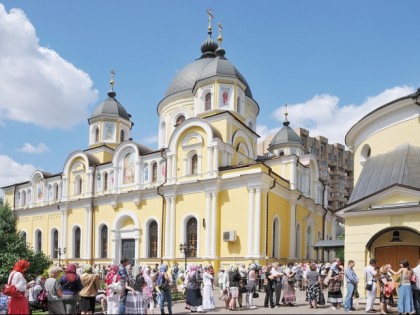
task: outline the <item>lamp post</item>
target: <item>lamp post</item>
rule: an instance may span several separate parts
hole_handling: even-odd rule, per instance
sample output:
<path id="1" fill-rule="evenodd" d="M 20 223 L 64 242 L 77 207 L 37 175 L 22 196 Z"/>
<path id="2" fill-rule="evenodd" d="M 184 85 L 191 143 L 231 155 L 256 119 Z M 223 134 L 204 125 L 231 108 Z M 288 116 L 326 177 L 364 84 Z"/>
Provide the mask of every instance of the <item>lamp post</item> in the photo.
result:
<path id="1" fill-rule="evenodd" d="M 195 247 L 190 247 L 185 243 L 181 243 L 179 246 L 180 252 L 184 254 L 185 266 L 185 272 L 187 269 L 187 258 L 191 252 L 194 248 Z"/>
<path id="2" fill-rule="evenodd" d="M 64 255 L 66 252 L 66 248 L 64 247 L 65 248 L 60 248 L 60 247 L 54 250 L 57 252 L 59 262 L 59 266 L 61 266 L 61 255 Z"/>

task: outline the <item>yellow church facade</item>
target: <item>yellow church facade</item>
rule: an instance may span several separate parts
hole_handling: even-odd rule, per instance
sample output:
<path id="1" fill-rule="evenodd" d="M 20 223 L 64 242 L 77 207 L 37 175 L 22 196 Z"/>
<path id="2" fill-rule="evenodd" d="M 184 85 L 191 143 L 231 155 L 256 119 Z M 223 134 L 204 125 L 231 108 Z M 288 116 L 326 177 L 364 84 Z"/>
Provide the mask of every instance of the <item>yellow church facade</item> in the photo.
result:
<path id="1" fill-rule="evenodd" d="M 356 271 L 364 282 L 363 270 L 371 258 L 376 258 L 379 266 L 389 263 L 398 270 L 400 260 L 407 259 L 411 267 L 415 267 L 420 256 L 420 98 L 420 88 L 416 92 L 386 104 L 378 108 L 364 117 L 349 130 L 346 137 L 346 144 L 354 149 L 354 171 L 356 184 L 348 204 L 336 213 L 345 219 L 345 258 L 355 260 L 356 264 Z"/>
<path id="2" fill-rule="evenodd" d="M 5 199 L 17 216 L 19 230 L 36 251 L 42 251 L 54 260 L 84 263 L 109 264 L 127 256 L 134 264 L 183 263 L 186 257 L 189 263 L 213 264 L 216 268 L 242 262 L 263 264 L 274 261 L 328 260 L 326 253 L 314 249 L 316 241 L 336 238 L 335 214 L 325 208 L 327 189 L 319 179 L 316 157 L 305 154 L 302 145 L 292 139 L 297 136 L 286 121 L 265 156 L 257 156 L 257 140 L 256 125 L 259 108 L 244 77 L 225 56 L 219 34 L 219 44 L 212 40 L 211 23 L 207 38 L 201 45 L 202 55 L 179 72 L 170 84 L 162 101 L 157 105 L 159 142 L 158 149 L 152 149 L 131 140 L 132 118 L 117 100 L 113 80 L 107 98 L 97 106 L 89 119 L 88 148 L 70 153 L 60 174 L 52 174 L 41 171 L 34 172 L 29 181 L 4 187 Z M 180 244 L 186 245 L 187 250 L 180 250 Z"/>

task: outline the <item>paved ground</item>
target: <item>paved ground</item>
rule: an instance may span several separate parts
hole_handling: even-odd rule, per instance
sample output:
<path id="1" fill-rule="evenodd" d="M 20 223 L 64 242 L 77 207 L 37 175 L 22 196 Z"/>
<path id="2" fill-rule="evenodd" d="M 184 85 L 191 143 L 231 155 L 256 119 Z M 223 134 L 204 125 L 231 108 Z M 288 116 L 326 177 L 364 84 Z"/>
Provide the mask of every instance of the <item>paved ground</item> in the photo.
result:
<path id="1" fill-rule="evenodd" d="M 335 310 L 331 310 L 329 305 L 321 306 L 317 309 L 310 309 L 309 306 L 305 300 L 305 292 L 299 291 L 296 292 L 297 302 L 295 307 L 281 307 L 277 309 L 264 308 L 263 305 L 265 293 L 259 292 L 259 299 L 254 299 L 255 303 L 258 307 L 257 309 L 240 309 L 236 312 L 230 312 L 224 308 L 224 302 L 219 300 L 218 299 L 218 290 L 215 289 L 216 309 L 205 312 L 208 314 L 227 314 L 225 313 L 234 314 L 348 314 L 343 309 Z M 354 311 L 350 314 L 365 314 L 365 299 L 362 297 L 358 299 L 355 299 L 354 304 L 356 311 Z M 186 310 L 184 301 L 174 302 L 173 309 L 173 314 L 190 314 L 190 311 Z M 377 298 L 374 308 L 378 310 L 376 314 L 380 314 L 378 300 Z M 390 308 L 389 311 L 393 311 L 396 315 L 399 312 L 394 308 Z M 155 314 L 160 314 L 159 308 L 155 308 Z M 327 292 L 324 290 L 325 297 L 327 297 Z M 165 306 L 165 310 L 167 313 L 167 309 Z"/>

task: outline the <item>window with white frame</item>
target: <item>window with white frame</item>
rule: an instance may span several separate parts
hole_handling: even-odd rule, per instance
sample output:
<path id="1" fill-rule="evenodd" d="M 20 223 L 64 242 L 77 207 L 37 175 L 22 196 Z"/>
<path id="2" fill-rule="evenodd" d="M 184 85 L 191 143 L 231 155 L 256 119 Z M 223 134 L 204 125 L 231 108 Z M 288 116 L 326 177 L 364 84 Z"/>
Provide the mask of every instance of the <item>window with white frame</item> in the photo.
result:
<path id="1" fill-rule="evenodd" d="M 152 182 L 157 182 L 158 178 L 157 164 L 155 161 L 152 166 Z"/>
<path id="2" fill-rule="evenodd" d="M 74 258 L 80 258 L 81 256 L 81 231 L 80 227 L 76 227 L 74 230 Z"/>
<path id="3" fill-rule="evenodd" d="M 35 233 L 35 252 L 41 252 L 42 250 L 42 232 L 39 230 L 38 229 Z"/>
<path id="4" fill-rule="evenodd" d="M 104 224 L 101 228 L 100 233 L 100 257 L 103 258 L 107 258 L 108 256 L 108 227 L 105 225 Z"/>
<path id="5" fill-rule="evenodd" d="M 59 237 L 58 231 L 57 229 L 53 229 L 52 234 L 52 245 L 53 245 L 51 250 L 52 252 L 52 257 L 53 259 L 57 259 L 58 257 L 58 235 Z"/>
<path id="6" fill-rule="evenodd" d="M 212 106 L 211 101 L 211 92 L 208 92 L 205 96 L 204 100 L 205 98 L 204 110 L 206 111 L 211 110 Z"/>
<path id="7" fill-rule="evenodd" d="M 79 175 L 77 176 L 76 176 L 74 184 L 74 191 L 76 195 L 77 195 L 82 193 L 83 185 L 82 177 Z"/>
<path id="8" fill-rule="evenodd" d="M 157 258 L 158 256 L 158 226 L 156 221 L 152 220 L 149 224 L 149 235 L 148 258 Z"/>

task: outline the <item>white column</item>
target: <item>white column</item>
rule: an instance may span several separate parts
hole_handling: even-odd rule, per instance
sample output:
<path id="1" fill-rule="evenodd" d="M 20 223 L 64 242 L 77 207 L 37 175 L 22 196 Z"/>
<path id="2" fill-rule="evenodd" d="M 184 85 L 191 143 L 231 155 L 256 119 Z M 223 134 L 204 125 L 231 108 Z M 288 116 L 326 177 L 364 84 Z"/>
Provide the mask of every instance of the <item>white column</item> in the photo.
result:
<path id="1" fill-rule="evenodd" d="M 92 248 L 92 242 L 91 238 L 93 237 L 92 232 L 92 214 L 91 216 L 93 209 L 89 206 L 85 208 L 86 218 L 85 223 L 86 221 L 86 232 L 83 238 L 84 240 L 86 245 L 85 246 L 85 251 L 84 256 L 87 260 L 90 257 L 91 253 L 93 254 L 91 250 Z"/>
<path id="2" fill-rule="evenodd" d="M 253 253 L 253 248 L 254 228 L 254 216 L 255 196 L 255 189 L 253 188 L 248 188 L 249 196 L 249 201 L 248 222 L 248 252 L 247 257 L 252 257 Z"/>
<path id="3" fill-rule="evenodd" d="M 164 198 L 166 199 L 165 216 L 165 240 L 164 257 L 168 257 L 170 255 L 169 251 L 170 243 L 170 224 L 171 220 L 170 213 L 170 198 Z"/>
<path id="4" fill-rule="evenodd" d="M 297 185 L 296 184 L 296 165 L 294 161 L 289 164 L 292 164 L 290 168 L 290 188 L 291 190 L 295 190 Z"/>
<path id="5" fill-rule="evenodd" d="M 205 258 L 209 257 L 211 249 L 211 243 L 212 239 L 211 234 L 211 228 L 212 224 L 211 219 L 211 215 L 212 193 L 210 192 L 206 192 L 206 210 L 205 217 L 206 225 L 205 230 L 206 228 L 205 235 L 206 236 L 205 243 L 205 249 L 204 256 Z"/>
<path id="6" fill-rule="evenodd" d="M 172 157 L 172 181 L 174 182 L 176 180 L 177 174 L 176 168 L 177 164 L 176 156 L 174 154 Z"/>
<path id="7" fill-rule="evenodd" d="M 293 259 L 294 257 L 295 259 L 296 247 L 296 203 L 291 201 L 290 206 L 290 237 L 289 244 L 290 242 L 289 254 L 289 258 Z"/>
<path id="8" fill-rule="evenodd" d="M 170 198 L 170 216 L 171 220 L 170 225 L 170 257 L 173 258 L 175 257 L 175 235 L 176 229 L 175 210 L 175 201 L 176 197 L 174 196 Z"/>
<path id="9" fill-rule="evenodd" d="M 218 171 L 219 159 L 219 152 L 218 147 L 214 147 L 214 151 L 213 168 L 213 174 L 216 175 L 217 175 Z"/>
<path id="10" fill-rule="evenodd" d="M 211 220 L 211 249 L 210 254 L 211 258 L 216 258 L 216 253 L 218 241 L 217 234 L 217 229 L 218 223 L 217 225 L 218 217 L 218 204 L 217 191 L 213 192 L 212 191 Z"/>
<path id="11" fill-rule="evenodd" d="M 254 257 L 259 257 L 261 253 L 260 254 L 261 234 L 261 188 L 256 188 L 255 205 L 255 218 L 254 223 L 255 221 L 254 238 Z"/>
<path id="12" fill-rule="evenodd" d="M 168 182 L 170 182 L 172 177 L 172 156 L 168 156 L 167 158 L 166 173 L 167 171 L 166 177 Z"/>
<path id="13" fill-rule="evenodd" d="M 69 238 L 67 234 L 68 217 L 67 213 L 67 209 L 61 209 L 61 215 L 60 217 L 61 225 L 60 240 L 59 247 L 64 248 L 66 248 L 67 252 L 63 255 L 62 256 L 65 260 L 67 253 L 70 249 L 68 246 L 67 241 Z"/>
<path id="14" fill-rule="evenodd" d="M 210 177 L 212 175 L 213 159 L 213 154 L 214 148 L 212 147 L 211 146 L 208 150 L 208 158 L 207 175 Z"/>

